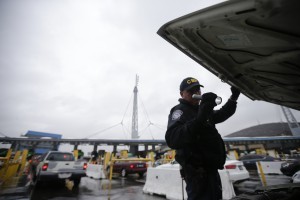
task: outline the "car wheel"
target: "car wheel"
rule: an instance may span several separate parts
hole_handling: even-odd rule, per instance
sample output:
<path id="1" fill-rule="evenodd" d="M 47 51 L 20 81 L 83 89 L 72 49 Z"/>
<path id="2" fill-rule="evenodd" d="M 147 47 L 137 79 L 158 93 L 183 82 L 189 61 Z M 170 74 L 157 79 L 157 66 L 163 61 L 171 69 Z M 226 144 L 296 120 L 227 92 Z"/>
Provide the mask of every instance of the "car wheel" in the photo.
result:
<path id="1" fill-rule="evenodd" d="M 138 174 L 141 179 L 144 175 L 144 172 L 141 172 L 139 173 Z"/>
<path id="2" fill-rule="evenodd" d="M 127 172 L 126 169 L 122 169 L 121 174 L 122 177 L 126 177 L 127 176 Z"/>
<path id="3" fill-rule="evenodd" d="M 79 179 L 75 179 L 73 180 L 74 182 L 74 186 L 77 187 L 79 186 L 81 179 L 80 177 Z"/>
<path id="4" fill-rule="evenodd" d="M 39 180 L 39 175 L 35 176 L 36 177 L 32 180 L 34 180 L 33 183 L 34 187 L 37 188 L 41 188 L 43 184 L 43 182 Z"/>

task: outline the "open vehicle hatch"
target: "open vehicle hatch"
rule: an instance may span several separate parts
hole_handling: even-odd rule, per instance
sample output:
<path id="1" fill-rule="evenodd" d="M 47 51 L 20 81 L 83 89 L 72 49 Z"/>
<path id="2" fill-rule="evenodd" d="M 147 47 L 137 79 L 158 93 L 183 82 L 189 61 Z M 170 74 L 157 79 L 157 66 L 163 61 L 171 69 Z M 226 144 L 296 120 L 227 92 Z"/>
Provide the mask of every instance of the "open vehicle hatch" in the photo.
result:
<path id="1" fill-rule="evenodd" d="M 262 100 L 273 103 L 300 110 L 300 27 L 299 23 L 300 15 L 300 0 L 231 0 L 184 16 L 167 23 L 158 30 L 158 34 L 177 48 L 224 81 L 239 88 L 243 94 L 254 100 Z"/>

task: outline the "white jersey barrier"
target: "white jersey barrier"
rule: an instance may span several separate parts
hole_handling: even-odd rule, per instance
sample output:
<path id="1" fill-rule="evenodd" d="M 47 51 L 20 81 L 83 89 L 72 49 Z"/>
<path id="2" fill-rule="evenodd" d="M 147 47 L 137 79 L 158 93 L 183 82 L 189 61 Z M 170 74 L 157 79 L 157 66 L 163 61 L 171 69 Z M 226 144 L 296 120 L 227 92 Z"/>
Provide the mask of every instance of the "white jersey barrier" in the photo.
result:
<path id="1" fill-rule="evenodd" d="M 102 179 L 106 178 L 106 177 L 103 170 L 103 165 L 93 164 L 88 164 L 86 171 L 86 175 L 89 177 L 91 177 L 95 179 L 100 179 L 104 178 Z"/>
<path id="2" fill-rule="evenodd" d="M 264 174 L 282 174 L 281 170 L 280 172 L 281 164 L 284 162 L 280 161 L 261 161 L 260 163 Z M 259 166 L 258 168 L 258 163 L 256 162 L 258 172 L 260 175 Z"/>
<path id="3" fill-rule="evenodd" d="M 182 192 L 184 192 L 184 199 L 187 199 L 187 194 L 185 189 L 186 187 L 185 181 L 182 181 L 179 170 L 179 164 L 166 164 L 160 166 L 156 168 L 148 168 L 147 171 L 146 183 L 145 184 L 143 190 L 144 193 L 153 194 L 164 195 L 167 199 L 182 200 Z M 229 173 L 225 170 L 219 170 L 220 178 L 221 176 L 223 195 L 223 199 L 230 199 L 235 196 L 235 195 L 232 183 L 229 179 Z M 183 188 L 181 187 L 183 183 Z"/>

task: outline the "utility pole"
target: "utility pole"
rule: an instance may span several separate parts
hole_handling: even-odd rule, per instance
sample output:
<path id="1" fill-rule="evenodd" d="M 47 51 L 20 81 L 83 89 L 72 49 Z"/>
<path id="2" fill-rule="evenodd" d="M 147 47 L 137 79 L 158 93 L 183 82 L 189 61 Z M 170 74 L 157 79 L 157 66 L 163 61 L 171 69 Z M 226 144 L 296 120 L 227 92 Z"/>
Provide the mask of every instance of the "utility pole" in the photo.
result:
<path id="1" fill-rule="evenodd" d="M 289 108 L 282 106 L 281 107 L 284 115 L 287 120 L 289 127 L 294 137 L 295 136 L 300 136 L 300 127 L 294 116 Z"/>
<path id="2" fill-rule="evenodd" d="M 137 85 L 138 87 L 139 78 L 137 74 L 136 77 L 136 78 L 134 90 L 133 89 L 134 95 L 133 107 L 132 122 L 132 128 L 131 139 L 137 139 L 139 138 L 138 133 L 138 101 L 137 97 L 138 91 Z M 130 145 L 130 153 L 133 153 L 131 154 L 136 155 L 138 151 L 138 145 Z"/>

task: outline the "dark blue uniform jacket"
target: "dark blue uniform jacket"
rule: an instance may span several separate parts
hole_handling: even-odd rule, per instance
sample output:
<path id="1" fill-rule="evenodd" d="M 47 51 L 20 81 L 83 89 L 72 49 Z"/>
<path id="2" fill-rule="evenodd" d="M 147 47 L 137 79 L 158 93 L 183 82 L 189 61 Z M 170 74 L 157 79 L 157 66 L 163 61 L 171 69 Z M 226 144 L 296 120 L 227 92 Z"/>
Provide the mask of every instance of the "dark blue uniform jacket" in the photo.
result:
<path id="1" fill-rule="evenodd" d="M 197 167 L 201 167 L 207 170 L 223 169 L 226 158 L 225 146 L 223 141 L 214 124 L 220 123 L 224 121 L 234 114 L 236 107 L 236 101 L 228 100 L 226 104 L 219 110 L 213 110 L 213 108 L 205 105 L 192 105 L 183 99 L 179 99 L 180 103 L 171 109 L 168 121 L 168 126 L 165 137 L 167 143 L 169 147 L 176 150 L 176 156 L 175 158 L 183 167 L 187 164 Z M 198 119 L 200 115 L 201 120 Z"/>

